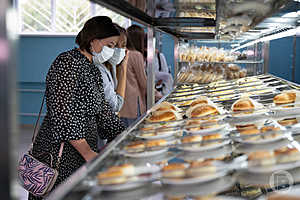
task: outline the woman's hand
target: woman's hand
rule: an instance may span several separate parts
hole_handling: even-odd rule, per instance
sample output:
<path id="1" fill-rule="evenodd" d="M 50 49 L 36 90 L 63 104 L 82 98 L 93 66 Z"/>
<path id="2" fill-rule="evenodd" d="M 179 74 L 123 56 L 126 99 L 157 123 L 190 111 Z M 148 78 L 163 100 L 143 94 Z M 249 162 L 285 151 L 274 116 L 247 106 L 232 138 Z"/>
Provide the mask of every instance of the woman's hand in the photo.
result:
<path id="1" fill-rule="evenodd" d="M 98 154 L 91 149 L 89 145 L 85 139 L 81 139 L 79 140 L 71 140 L 70 143 L 81 155 L 85 160 L 87 162 L 95 158 Z"/>

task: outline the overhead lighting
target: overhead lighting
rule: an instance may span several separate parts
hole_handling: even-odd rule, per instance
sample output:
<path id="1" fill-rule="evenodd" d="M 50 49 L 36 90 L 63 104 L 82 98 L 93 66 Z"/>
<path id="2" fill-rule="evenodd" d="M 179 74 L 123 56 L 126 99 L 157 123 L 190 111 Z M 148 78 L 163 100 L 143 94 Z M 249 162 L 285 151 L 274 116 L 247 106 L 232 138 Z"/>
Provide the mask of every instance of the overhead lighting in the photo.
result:
<path id="1" fill-rule="evenodd" d="M 273 40 L 286 37 L 296 35 L 297 31 L 297 29 L 298 29 L 300 28 L 295 28 L 293 29 L 292 29 L 282 32 L 268 36 L 264 37 L 261 38 L 247 43 L 238 47 L 233 49 L 232 51 L 236 51 L 243 48 L 250 46 L 251 46 L 257 43 L 262 42 Z"/>

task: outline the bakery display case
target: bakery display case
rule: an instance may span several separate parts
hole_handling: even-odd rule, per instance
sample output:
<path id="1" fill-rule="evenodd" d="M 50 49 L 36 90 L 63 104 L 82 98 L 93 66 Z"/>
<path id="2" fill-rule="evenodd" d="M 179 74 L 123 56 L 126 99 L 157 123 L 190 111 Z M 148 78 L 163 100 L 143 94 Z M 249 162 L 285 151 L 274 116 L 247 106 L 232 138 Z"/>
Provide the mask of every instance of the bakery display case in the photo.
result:
<path id="1" fill-rule="evenodd" d="M 264 14 L 252 6 L 259 1 L 247 1 L 175 0 L 171 5 L 166 2 L 157 6 L 154 1 L 148 1 L 146 7 L 135 8 L 133 2 L 119 1 L 93 0 L 96 2 L 146 25 L 148 30 L 148 52 L 154 51 L 155 45 L 153 41 L 155 31 L 161 31 L 174 36 L 175 82 L 173 90 L 150 108 L 133 124 L 106 147 L 96 159 L 80 168 L 63 184 L 50 194 L 49 199 L 81 199 L 85 200 L 108 199 L 242 199 L 272 199 L 279 195 L 299 195 L 300 169 L 300 85 L 273 75 L 268 71 L 268 41 L 261 39 L 278 34 L 279 29 L 267 28 L 257 28 L 273 22 L 277 27 L 281 24 L 270 16 L 279 16 L 280 10 L 295 4 L 295 1 L 266 1 L 265 7 L 270 7 Z M 148 96 L 153 92 L 153 77 L 151 53 L 148 53 Z M 296 27 L 297 19 L 279 30 L 286 33 Z M 234 31 L 228 31 L 228 26 L 236 26 Z M 227 14 L 229 9 L 233 9 L 231 17 Z M 148 104 L 153 98 L 148 97 Z M 153 8 L 160 9 L 158 13 Z M 238 15 L 243 11 L 244 15 Z M 243 24 L 238 23 L 248 21 Z"/>

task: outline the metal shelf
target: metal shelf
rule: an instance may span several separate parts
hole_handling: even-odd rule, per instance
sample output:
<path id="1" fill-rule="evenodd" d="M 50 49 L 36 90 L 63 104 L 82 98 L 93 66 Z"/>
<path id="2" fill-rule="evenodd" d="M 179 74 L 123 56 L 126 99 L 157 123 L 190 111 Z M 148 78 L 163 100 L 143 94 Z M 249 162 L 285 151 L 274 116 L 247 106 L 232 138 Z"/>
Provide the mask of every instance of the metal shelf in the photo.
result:
<path id="1" fill-rule="evenodd" d="M 255 61 L 249 60 L 239 60 L 241 61 L 227 62 L 180 62 L 178 63 L 185 64 L 260 64 L 264 63 L 264 60 Z"/>

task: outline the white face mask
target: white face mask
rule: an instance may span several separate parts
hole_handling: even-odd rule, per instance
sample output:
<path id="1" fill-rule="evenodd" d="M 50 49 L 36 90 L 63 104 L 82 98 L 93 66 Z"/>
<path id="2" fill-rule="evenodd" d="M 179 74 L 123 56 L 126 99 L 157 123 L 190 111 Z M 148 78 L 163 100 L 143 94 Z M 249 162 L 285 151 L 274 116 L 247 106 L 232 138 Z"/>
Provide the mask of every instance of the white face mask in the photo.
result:
<path id="1" fill-rule="evenodd" d="M 124 58 L 126 54 L 125 49 L 121 48 L 115 48 L 113 56 L 110 58 L 108 62 L 113 66 L 115 66 L 121 63 Z"/>
<path id="2" fill-rule="evenodd" d="M 100 53 L 92 52 L 93 56 L 93 63 L 97 65 L 97 64 L 101 64 L 107 61 L 112 57 L 114 53 L 114 49 L 112 48 L 106 47 L 108 46 L 103 46 L 103 47 Z"/>

